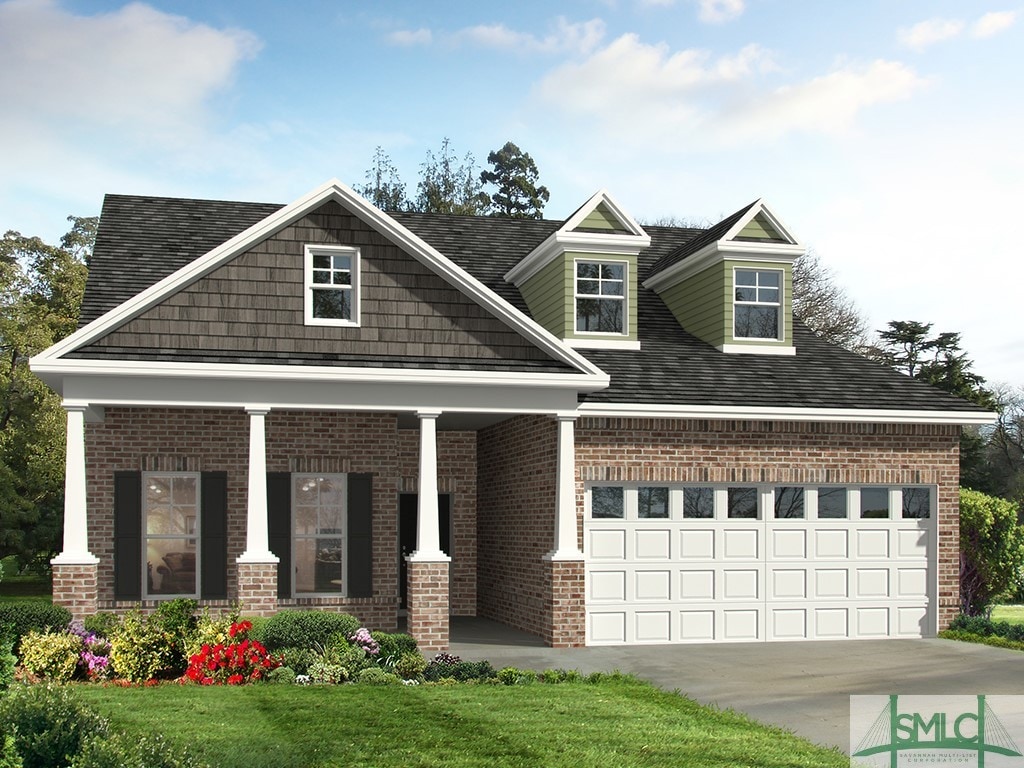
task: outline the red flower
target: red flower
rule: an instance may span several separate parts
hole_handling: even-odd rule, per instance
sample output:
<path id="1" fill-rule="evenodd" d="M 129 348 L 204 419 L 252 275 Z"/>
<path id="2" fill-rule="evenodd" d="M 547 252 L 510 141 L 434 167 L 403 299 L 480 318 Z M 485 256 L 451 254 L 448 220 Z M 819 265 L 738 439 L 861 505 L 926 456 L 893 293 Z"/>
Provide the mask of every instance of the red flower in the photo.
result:
<path id="1" fill-rule="evenodd" d="M 239 685 L 243 684 L 244 680 L 243 675 L 237 674 L 232 675 L 227 678 L 227 683 L 230 685 Z"/>

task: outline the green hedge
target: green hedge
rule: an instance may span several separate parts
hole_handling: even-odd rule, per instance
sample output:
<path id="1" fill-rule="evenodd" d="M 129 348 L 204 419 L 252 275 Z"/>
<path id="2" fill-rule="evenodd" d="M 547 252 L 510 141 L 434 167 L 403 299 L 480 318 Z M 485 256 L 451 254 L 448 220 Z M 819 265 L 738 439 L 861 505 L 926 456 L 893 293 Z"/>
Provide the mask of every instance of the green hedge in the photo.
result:
<path id="1" fill-rule="evenodd" d="M 956 617 L 950 626 L 950 630 L 959 631 L 983 637 L 995 636 L 1016 642 L 1024 642 L 1024 624 L 1014 624 L 1003 621 L 994 622 L 988 618 L 980 616 L 968 616 L 961 614 Z"/>
<path id="2" fill-rule="evenodd" d="M 21 600 L 12 602 L 0 602 L 0 627 L 7 627 L 12 631 L 15 650 L 19 647 L 21 638 L 30 631 L 44 632 L 52 630 L 63 630 L 67 628 L 72 618 L 70 612 L 62 606 L 43 600 Z"/>

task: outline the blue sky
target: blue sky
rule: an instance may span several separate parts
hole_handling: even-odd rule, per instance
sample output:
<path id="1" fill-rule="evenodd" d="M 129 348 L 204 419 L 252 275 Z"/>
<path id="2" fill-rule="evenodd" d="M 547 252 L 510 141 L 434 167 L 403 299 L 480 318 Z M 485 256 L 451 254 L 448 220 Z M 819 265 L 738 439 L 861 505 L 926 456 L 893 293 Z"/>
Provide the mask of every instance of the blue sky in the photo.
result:
<path id="1" fill-rule="evenodd" d="M 511 139 L 533 156 L 552 195 L 546 215 L 565 217 L 594 192 L 605 187 L 638 219 L 668 216 L 716 220 L 760 196 L 831 268 L 877 329 L 893 318 L 934 322 L 936 331 L 960 331 L 979 372 L 993 382 L 1024 385 L 1024 339 L 1013 288 L 995 293 L 994 285 L 1024 286 L 1024 256 L 1018 243 L 1024 189 L 1024 7 L 1000 1 L 867 0 L 821 3 L 778 0 L 567 0 L 563 2 L 290 2 L 218 0 L 132 3 L 73 0 L 0 0 L 0 226 L 57 240 L 68 216 L 97 214 L 105 192 L 289 202 L 329 178 L 360 183 L 378 144 L 389 153 L 412 188 L 423 157 L 447 136 L 458 155 L 471 152 L 482 167 L 488 152 Z"/>

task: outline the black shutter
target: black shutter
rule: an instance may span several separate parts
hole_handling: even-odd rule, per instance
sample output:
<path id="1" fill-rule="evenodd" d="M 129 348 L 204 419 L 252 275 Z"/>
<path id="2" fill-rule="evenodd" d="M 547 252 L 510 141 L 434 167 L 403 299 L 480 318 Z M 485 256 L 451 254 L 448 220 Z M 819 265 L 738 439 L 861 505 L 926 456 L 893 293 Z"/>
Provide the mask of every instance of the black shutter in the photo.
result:
<path id="1" fill-rule="evenodd" d="M 292 582 L 291 541 L 292 532 L 291 517 L 291 474 L 286 472 L 267 472 L 267 496 L 269 549 L 280 559 L 278 570 L 278 598 L 291 598 Z"/>
<path id="2" fill-rule="evenodd" d="M 204 472 L 201 476 L 200 538 L 201 574 L 201 596 L 205 599 L 227 599 L 227 472 Z"/>
<path id="3" fill-rule="evenodd" d="M 372 570 L 373 564 L 372 547 L 372 474 L 348 474 L 348 509 L 347 513 L 348 533 L 348 597 L 373 597 Z"/>
<path id="4" fill-rule="evenodd" d="M 142 593 L 142 494 L 141 472 L 114 472 L 114 595 L 116 600 L 140 600 Z"/>

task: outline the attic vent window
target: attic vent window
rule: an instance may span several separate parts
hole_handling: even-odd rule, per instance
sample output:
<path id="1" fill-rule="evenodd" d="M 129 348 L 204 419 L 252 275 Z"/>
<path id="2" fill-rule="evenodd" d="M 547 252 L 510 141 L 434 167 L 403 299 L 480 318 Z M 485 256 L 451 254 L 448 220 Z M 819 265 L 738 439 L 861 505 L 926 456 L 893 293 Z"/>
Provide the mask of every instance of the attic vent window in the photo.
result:
<path id="1" fill-rule="evenodd" d="M 782 272 L 775 270 L 758 270 L 736 269 L 734 275 L 734 337 L 738 339 L 781 339 L 781 294 Z"/>
<path id="2" fill-rule="evenodd" d="M 584 333 L 613 334 L 625 334 L 625 293 L 627 264 L 623 262 L 606 262 L 578 261 L 576 265 L 575 296 L 576 308 L 576 331 Z"/>
<path id="3" fill-rule="evenodd" d="M 359 324 L 359 249 L 340 246 L 305 246 L 305 324 L 310 325 L 330 325 L 353 326 Z"/>

